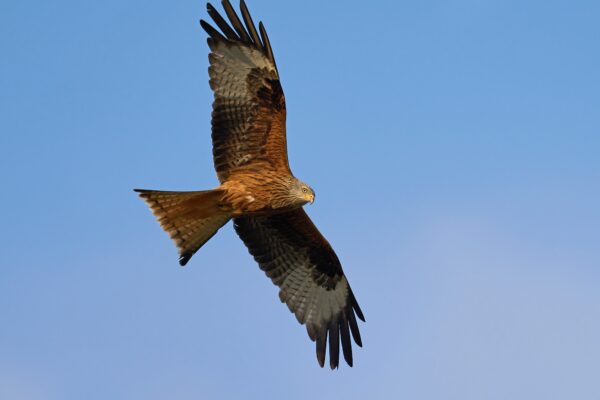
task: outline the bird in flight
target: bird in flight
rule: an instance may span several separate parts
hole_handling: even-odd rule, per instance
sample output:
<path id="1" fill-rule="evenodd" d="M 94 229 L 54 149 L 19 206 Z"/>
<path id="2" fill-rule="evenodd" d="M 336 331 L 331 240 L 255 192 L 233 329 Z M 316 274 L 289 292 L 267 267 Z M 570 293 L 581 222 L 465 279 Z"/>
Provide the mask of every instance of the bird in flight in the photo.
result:
<path id="1" fill-rule="evenodd" d="M 339 367 L 340 344 L 347 364 L 353 366 L 351 335 L 358 347 L 362 345 L 356 317 L 365 320 L 334 251 L 302 208 L 306 203 L 313 203 L 315 196 L 313 189 L 293 175 L 288 163 L 286 139 L 286 106 L 279 75 L 270 42 L 262 22 L 256 28 L 243 0 L 240 1 L 241 21 L 228 0 L 223 0 L 222 4 L 229 22 L 208 2 L 207 10 L 218 30 L 203 19 L 199 23 L 208 34 L 210 86 L 214 93 L 212 125 L 213 160 L 220 185 L 213 190 L 182 192 L 135 189 L 150 208 L 160 224 L 175 243 L 179 251 L 179 263 L 183 266 L 220 228 L 233 219 L 234 228 L 260 267 L 279 289 L 279 298 L 307 329 L 310 339 L 316 343 L 316 354 L 320 367 L 324 366 L 327 343 L 329 345 L 329 364 L 332 369 Z"/>

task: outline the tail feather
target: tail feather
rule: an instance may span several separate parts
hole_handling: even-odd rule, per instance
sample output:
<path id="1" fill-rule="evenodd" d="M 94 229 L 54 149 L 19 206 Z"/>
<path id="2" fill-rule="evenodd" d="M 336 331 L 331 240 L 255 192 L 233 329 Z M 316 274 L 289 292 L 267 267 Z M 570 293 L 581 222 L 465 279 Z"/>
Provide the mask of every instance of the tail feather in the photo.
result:
<path id="1" fill-rule="evenodd" d="M 203 245 L 226 223 L 231 219 L 230 213 L 220 207 L 220 201 L 224 192 L 218 189 L 206 191 L 184 192 L 172 192 L 134 189 L 149 206 L 163 229 L 168 233 L 178 247 L 180 256 L 179 261 L 180 265 L 185 265 L 195 253 Z"/>

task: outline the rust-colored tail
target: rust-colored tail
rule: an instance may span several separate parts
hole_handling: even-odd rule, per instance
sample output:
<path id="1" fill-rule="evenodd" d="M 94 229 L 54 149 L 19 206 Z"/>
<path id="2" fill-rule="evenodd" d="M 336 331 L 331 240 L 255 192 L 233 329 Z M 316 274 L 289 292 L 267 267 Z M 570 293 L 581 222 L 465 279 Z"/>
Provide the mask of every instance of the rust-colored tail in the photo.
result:
<path id="1" fill-rule="evenodd" d="M 222 190 L 218 189 L 205 191 L 183 192 L 155 191 L 151 190 L 134 189 L 149 206 L 163 229 L 168 233 L 178 247 L 180 256 L 179 261 L 180 265 L 185 265 L 200 247 L 206 243 L 221 227 L 231 219 L 231 215 L 219 207 L 219 202 L 223 194 Z"/>

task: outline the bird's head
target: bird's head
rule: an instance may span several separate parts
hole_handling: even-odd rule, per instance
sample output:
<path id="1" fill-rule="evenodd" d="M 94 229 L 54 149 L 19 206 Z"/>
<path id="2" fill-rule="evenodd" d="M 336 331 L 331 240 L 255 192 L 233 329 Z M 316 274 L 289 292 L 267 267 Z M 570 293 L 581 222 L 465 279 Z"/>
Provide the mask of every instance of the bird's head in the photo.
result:
<path id="1" fill-rule="evenodd" d="M 313 203 L 315 199 L 315 194 L 313 189 L 308 185 L 301 181 L 296 179 L 292 187 L 292 191 L 295 198 L 303 205 L 307 203 Z"/>

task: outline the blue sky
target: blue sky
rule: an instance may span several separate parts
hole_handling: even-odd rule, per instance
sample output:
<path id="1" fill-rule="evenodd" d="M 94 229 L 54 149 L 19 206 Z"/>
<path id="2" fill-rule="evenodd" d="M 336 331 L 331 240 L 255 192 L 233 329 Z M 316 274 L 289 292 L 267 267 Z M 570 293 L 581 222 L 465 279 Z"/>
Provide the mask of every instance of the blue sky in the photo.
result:
<path id="1" fill-rule="evenodd" d="M 152 399 L 305 398 L 512 399 L 599 399 L 597 372 L 600 368 L 600 230 L 600 55 L 598 51 L 600 4 L 589 1 L 485 1 L 275 2 L 248 0 L 255 21 L 263 20 L 270 35 L 287 99 L 289 155 L 294 173 L 315 188 L 318 201 L 307 210 L 338 253 L 368 322 L 361 325 L 364 347 L 355 351 L 355 368 L 318 369 L 313 345 L 228 225 L 183 268 L 178 267 L 176 249 L 131 189 L 137 187 L 176 190 L 209 189 L 217 184 L 211 158 L 210 127 L 211 94 L 207 82 L 207 45 L 197 20 L 208 16 L 201 1 L 3 1 L 0 5 L 0 178 L 2 182 L 0 244 L 0 399 Z"/>

